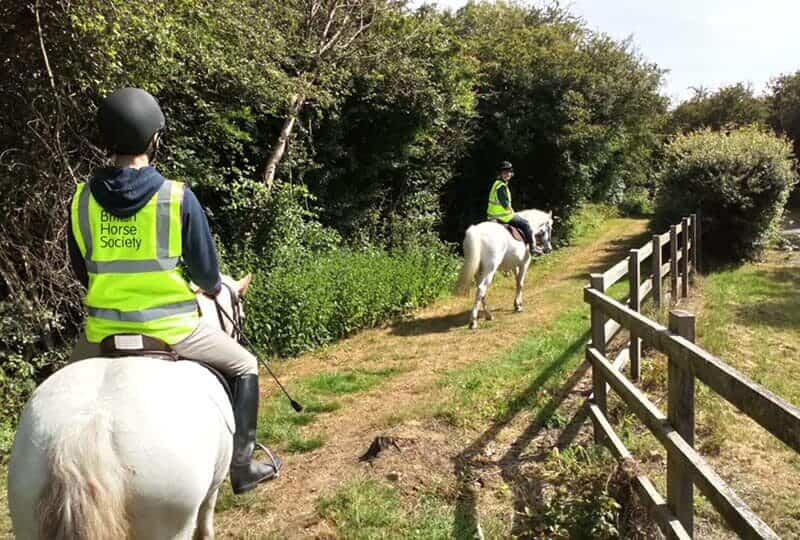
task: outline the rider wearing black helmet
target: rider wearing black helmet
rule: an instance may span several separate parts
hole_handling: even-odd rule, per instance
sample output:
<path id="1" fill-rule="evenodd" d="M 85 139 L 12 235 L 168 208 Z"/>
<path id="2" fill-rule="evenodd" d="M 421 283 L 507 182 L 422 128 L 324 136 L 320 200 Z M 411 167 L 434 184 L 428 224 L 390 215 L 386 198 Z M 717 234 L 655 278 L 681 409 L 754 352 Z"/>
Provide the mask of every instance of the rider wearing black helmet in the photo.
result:
<path id="1" fill-rule="evenodd" d="M 150 162 L 160 141 L 160 133 L 165 127 L 165 118 L 158 103 L 154 97 L 145 91 L 135 88 L 124 88 L 115 92 L 100 104 L 97 114 L 98 126 L 102 136 L 104 146 L 112 155 L 123 156 L 135 156 L 148 153 Z"/>
<path id="2" fill-rule="evenodd" d="M 541 255 L 542 251 L 535 245 L 535 237 L 531 227 L 527 220 L 514 213 L 511 202 L 511 194 L 507 184 L 513 175 L 513 167 L 511 163 L 507 161 L 502 161 L 498 166 L 498 172 L 489 194 L 489 202 L 487 210 L 487 219 L 499 221 L 499 222 L 512 225 L 522 231 L 526 242 L 530 247 L 531 254 L 537 255 Z"/>
<path id="3" fill-rule="evenodd" d="M 126 352 L 147 349 L 172 350 L 182 357 L 205 362 L 217 368 L 233 381 L 235 423 L 234 448 L 231 466 L 231 482 L 234 493 L 242 493 L 277 475 L 281 460 L 268 464 L 253 461 L 258 410 L 258 372 L 256 358 L 223 331 L 199 318 L 196 299 L 184 274 L 184 269 L 207 296 L 214 297 L 222 290 L 217 255 L 204 212 L 193 192 L 185 184 L 164 179 L 151 164 L 157 151 L 166 120 L 156 99 L 144 90 L 124 87 L 101 102 L 97 117 L 104 145 L 113 158 L 113 166 L 98 169 L 89 182 L 79 184 L 71 206 L 68 242 L 72 269 L 87 289 L 85 301 L 88 313 L 86 324 L 73 353 L 72 360 L 101 356 L 104 351 L 114 350 L 124 342 Z M 138 345 L 130 347 L 132 336 Z"/>

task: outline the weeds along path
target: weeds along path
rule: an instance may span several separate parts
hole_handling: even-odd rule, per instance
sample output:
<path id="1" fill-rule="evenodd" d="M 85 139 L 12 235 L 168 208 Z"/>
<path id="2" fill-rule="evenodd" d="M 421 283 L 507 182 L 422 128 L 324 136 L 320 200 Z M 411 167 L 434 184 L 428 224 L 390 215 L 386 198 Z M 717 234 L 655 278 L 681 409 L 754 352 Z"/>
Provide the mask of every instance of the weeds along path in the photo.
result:
<path id="1" fill-rule="evenodd" d="M 550 254 L 533 265 L 525 286 L 524 313 L 513 313 L 514 279 L 500 275 L 489 290 L 489 301 L 496 318 L 491 322 L 481 320 L 477 332 L 466 329 L 471 298 L 448 297 L 398 323 L 361 332 L 319 352 L 308 354 L 278 366 L 279 375 L 306 403 L 309 413 L 294 418 L 265 376 L 262 384 L 265 394 L 261 438 L 270 442 L 286 461 L 281 478 L 248 495 L 233 498 L 228 491 L 222 493 L 217 511 L 218 534 L 224 538 L 337 536 L 335 527 L 320 509 L 320 497 L 332 494 L 357 477 L 376 473 L 396 481 L 404 497 L 412 499 L 433 489 L 445 498 L 456 495 L 464 470 L 458 463 L 480 439 L 476 434 L 491 434 L 490 445 L 511 444 L 530 418 L 530 411 L 514 422 L 521 400 L 513 398 L 528 384 L 528 372 L 515 375 L 514 369 L 523 369 L 539 355 L 558 359 L 547 364 L 537 379 L 545 389 L 548 376 L 563 372 L 565 378 L 574 378 L 565 359 L 582 356 L 582 328 L 588 326 L 586 310 L 582 307 L 582 289 L 590 272 L 603 270 L 624 256 L 626 250 L 642 240 L 648 223 L 643 220 L 611 219 L 575 245 Z M 389 448 L 374 465 L 358 461 L 376 436 L 387 433 L 401 437 L 402 453 Z M 534 388 L 536 399 L 549 395 Z M 562 386 L 562 379 L 554 380 L 551 385 Z"/>

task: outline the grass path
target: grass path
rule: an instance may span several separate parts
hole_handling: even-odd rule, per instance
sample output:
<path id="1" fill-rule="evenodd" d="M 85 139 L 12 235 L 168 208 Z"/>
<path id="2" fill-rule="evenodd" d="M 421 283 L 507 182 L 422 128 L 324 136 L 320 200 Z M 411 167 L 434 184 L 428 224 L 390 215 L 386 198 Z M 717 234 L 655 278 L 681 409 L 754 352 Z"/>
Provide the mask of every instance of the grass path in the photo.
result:
<path id="1" fill-rule="evenodd" d="M 279 375 L 307 406 L 307 413 L 295 416 L 265 376 L 262 385 L 264 393 L 261 438 L 279 451 L 285 462 L 282 478 L 241 497 L 233 497 L 226 484 L 217 506 L 216 524 L 219 538 L 448 538 L 473 536 L 479 517 L 486 538 L 504 538 L 524 524 L 525 505 L 537 473 L 530 468 L 529 458 L 547 446 L 573 411 L 563 411 L 585 398 L 579 382 L 585 371 L 579 369 L 589 316 L 582 303 L 582 288 L 589 272 L 601 271 L 624 256 L 626 249 L 641 242 L 647 224 L 645 220 L 611 219 L 570 247 L 555 252 L 532 265 L 526 284 L 524 313 L 513 313 L 513 279 L 499 275 L 488 294 L 496 320 L 484 322 L 476 332 L 466 329 L 470 298 L 446 298 L 402 321 L 361 332 L 334 345 L 276 366 Z M 397 436 L 401 451 L 390 448 L 371 464 L 357 460 L 377 435 Z M 0 496 L 0 538 L 10 537 L 4 487 Z"/>
<path id="2" fill-rule="evenodd" d="M 591 388 L 582 352 L 588 336 L 588 314 L 581 297 L 587 273 L 604 270 L 624 256 L 626 248 L 642 244 L 646 221 L 613 218 L 575 244 L 536 262 L 526 283 L 524 314 L 513 313 L 513 279 L 499 276 L 489 293 L 496 319 L 473 332 L 467 329 L 469 298 L 446 298 L 400 322 L 361 332 L 334 345 L 275 367 L 308 410 L 295 416 L 265 377 L 261 436 L 286 459 L 282 478 L 244 496 L 232 497 L 227 484 L 217 506 L 217 529 L 219 538 L 400 538 L 405 539 L 474 538 L 479 527 L 486 538 L 538 537 L 603 537 L 603 490 L 613 463 L 592 445 L 582 405 Z M 698 313 L 698 343 L 794 404 L 800 403 L 800 385 L 796 376 L 800 358 L 799 255 L 772 251 L 766 261 L 714 273 L 698 283 L 698 295 L 683 307 Z M 796 496 L 800 473 L 800 458 L 700 385 L 697 434 L 700 451 L 752 508 L 785 537 L 797 537 L 800 511 Z M 612 398 L 612 408 L 619 432 L 646 472 L 663 488 L 663 450 Z M 697 534 L 716 538 L 733 537 L 707 502 L 698 496 Z M 663 402 L 664 359 L 644 362 L 642 387 L 659 403 Z M 378 435 L 397 437 L 398 448 L 390 447 L 371 463 L 358 460 Z M 10 537 L 4 474 L 0 476 L 0 538 Z M 566 512 L 579 532 L 565 530 L 557 519 Z M 628 501 L 631 516 L 637 512 L 635 501 Z M 586 488 L 597 480 L 601 491 Z M 570 509 L 559 506 L 566 499 Z"/>
<path id="3" fill-rule="evenodd" d="M 218 533 L 224 538 L 303 537 L 350 536 L 335 527 L 335 512 L 325 510 L 325 498 L 344 489 L 353 478 L 391 478 L 404 501 L 417 506 L 431 493 L 460 516 L 454 526 L 464 526 L 481 504 L 463 505 L 465 478 L 472 477 L 475 455 L 505 454 L 505 459 L 491 475 L 497 481 L 512 470 L 521 475 L 522 450 L 533 440 L 531 427 L 550 419 L 582 374 L 574 370 L 580 362 L 588 315 L 582 304 L 582 288 L 589 272 L 601 270 L 623 257 L 625 249 L 640 241 L 647 225 L 644 220 L 612 219 L 578 244 L 557 252 L 534 265 L 526 282 L 524 313 L 513 313 L 513 279 L 497 278 L 489 293 L 496 320 L 483 323 L 476 333 L 467 329 L 469 298 L 447 298 L 401 322 L 361 332 L 320 352 L 305 355 L 279 367 L 281 377 L 311 400 L 319 412 L 288 426 L 295 431 L 294 441 L 314 441 L 309 452 L 284 454 L 285 466 L 282 478 L 245 497 L 223 496 L 217 512 Z M 390 434 L 409 442 L 402 452 L 388 451 L 374 465 L 357 461 L 376 435 Z M 494 484 L 490 514 L 510 514 L 523 498 L 514 489 L 488 478 L 485 482 Z M 265 419 L 279 424 L 287 422 L 288 410 L 272 397 L 266 407 L 284 407 L 278 415 L 267 411 Z M 497 527 L 506 531 L 513 518 Z M 265 380 L 264 388 L 272 395 L 272 386 Z M 306 449 L 300 444 L 284 449 Z M 525 446 L 519 444 L 529 430 Z"/>

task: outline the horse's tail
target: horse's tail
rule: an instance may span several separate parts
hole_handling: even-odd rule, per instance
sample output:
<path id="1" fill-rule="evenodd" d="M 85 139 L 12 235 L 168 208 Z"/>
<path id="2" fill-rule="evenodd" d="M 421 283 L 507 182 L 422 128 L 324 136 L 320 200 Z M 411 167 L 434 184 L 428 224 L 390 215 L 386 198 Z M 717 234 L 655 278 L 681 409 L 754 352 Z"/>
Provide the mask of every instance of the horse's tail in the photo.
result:
<path id="1" fill-rule="evenodd" d="M 48 481 L 39 502 L 39 514 L 42 518 L 41 529 L 41 538 L 57 540 L 101 540 L 124 539 L 129 536 L 129 525 L 125 508 L 125 491 L 124 470 L 113 448 L 111 431 L 107 417 L 99 415 L 78 430 L 70 430 L 50 451 L 48 458 Z"/>
<path id="2" fill-rule="evenodd" d="M 469 292 L 474 277 L 480 265 L 480 240 L 474 228 L 470 227 L 466 232 L 463 245 L 464 251 L 464 263 L 459 273 L 455 293 L 459 295 L 466 296 Z"/>

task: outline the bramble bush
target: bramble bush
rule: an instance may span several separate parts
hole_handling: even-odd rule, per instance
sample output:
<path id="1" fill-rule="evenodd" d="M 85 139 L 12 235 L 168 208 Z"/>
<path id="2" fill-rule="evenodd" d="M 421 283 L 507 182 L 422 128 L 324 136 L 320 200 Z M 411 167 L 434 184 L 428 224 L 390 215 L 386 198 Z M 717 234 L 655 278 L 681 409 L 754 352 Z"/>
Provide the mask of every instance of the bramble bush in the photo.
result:
<path id="1" fill-rule="evenodd" d="M 331 342 L 360 328 L 373 326 L 387 319 L 430 302 L 452 287 L 458 262 L 443 244 L 389 251 L 373 249 L 340 248 L 300 262 L 276 266 L 270 271 L 256 273 L 245 303 L 247 333 L 260 346 L 271 354 L 286 356 L 300 353 Z"/>
<path id="2" fill-rule="evenodd" d="M 704 249 L 714 260 L 723 261 L 757 258 L 777 232 L 787 199 L 798 178 L 790 141 L 754 126 L 750 126 L 726 132 L 699 131 L 674 137 L 665 148 L 662 169 L 659 176 L 656 209 L 658 226 L 665 226 L 692 212 L 699 210 L 702 216 Z"/>

